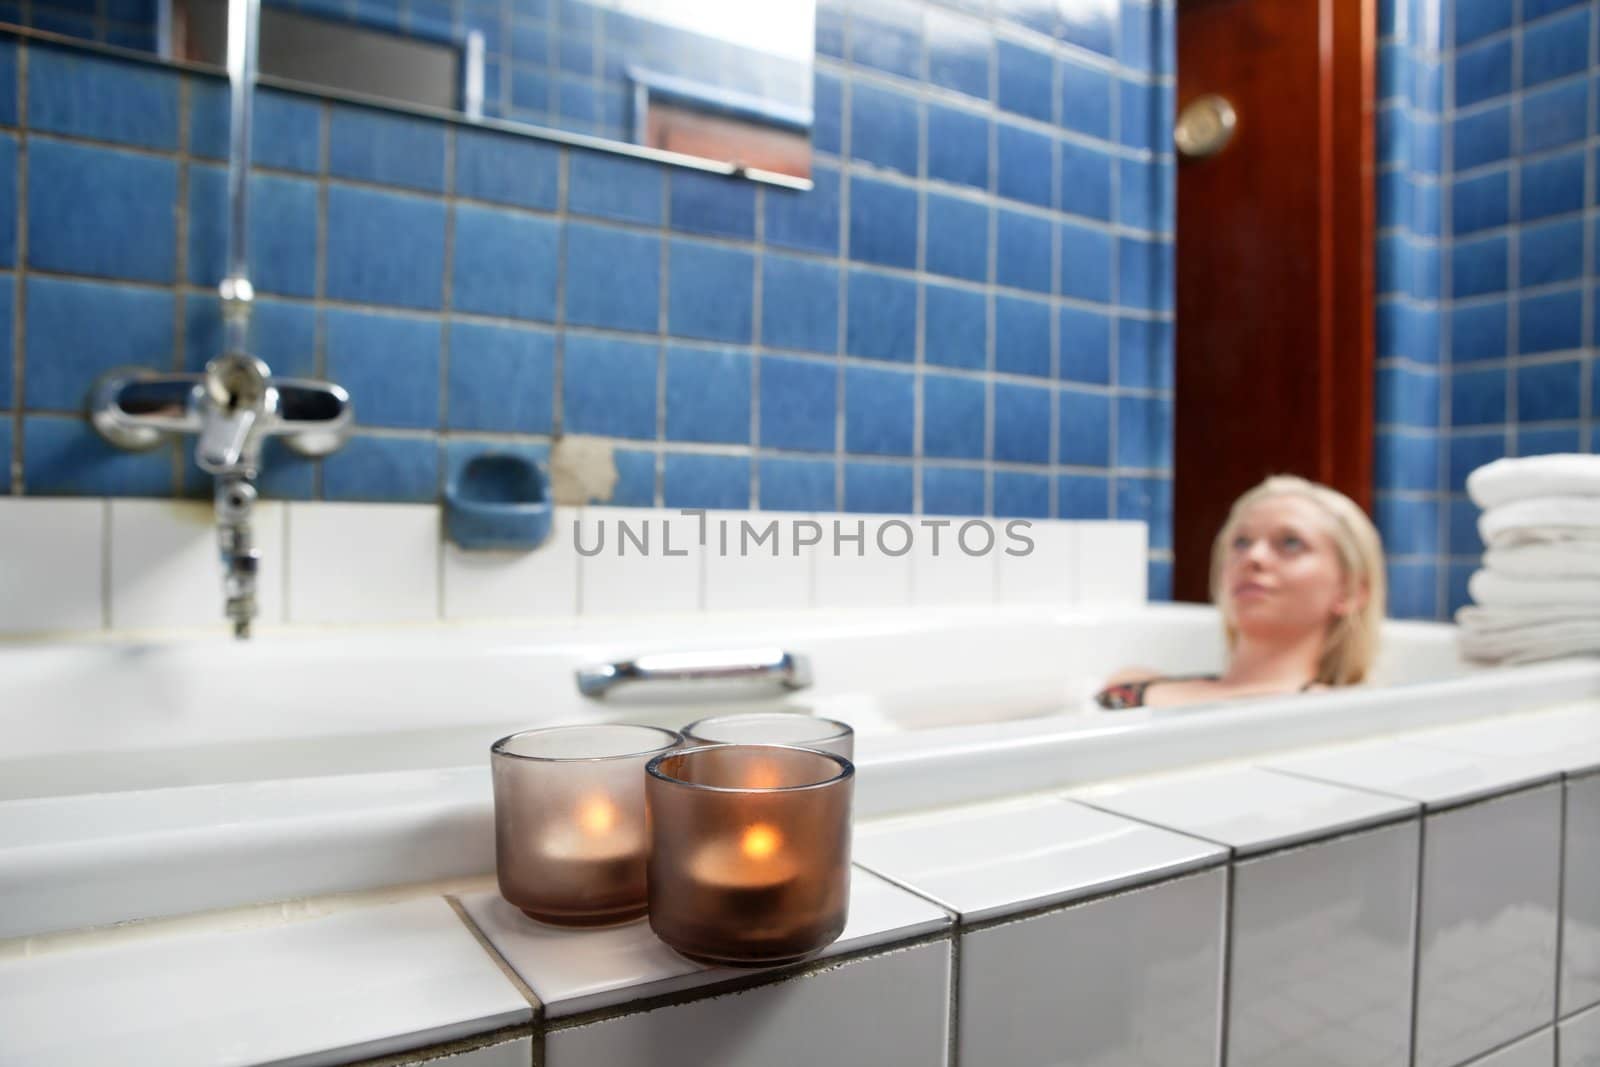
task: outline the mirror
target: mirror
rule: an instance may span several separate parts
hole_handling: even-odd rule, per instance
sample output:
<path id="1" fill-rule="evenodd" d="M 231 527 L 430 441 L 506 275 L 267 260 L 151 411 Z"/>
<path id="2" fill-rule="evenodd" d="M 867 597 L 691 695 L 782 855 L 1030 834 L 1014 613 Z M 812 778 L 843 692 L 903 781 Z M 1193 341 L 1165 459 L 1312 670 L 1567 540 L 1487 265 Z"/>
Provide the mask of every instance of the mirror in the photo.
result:
<path id="1" fill-rule="evenodd" d="M 487 122 L 551 138 L 675 161 L 690 157 L 723 165 L 715 169 L 785 185 L 809 187 L 815 0 L 385 0 L 265 0 L 261 7 L 259 68 L 264 81 L 410 110 L 452 113 L 466 121 Z M 154 37 L 167 57 L 220 67 L 225 61 L 227 0 L 159 0 Z"/>

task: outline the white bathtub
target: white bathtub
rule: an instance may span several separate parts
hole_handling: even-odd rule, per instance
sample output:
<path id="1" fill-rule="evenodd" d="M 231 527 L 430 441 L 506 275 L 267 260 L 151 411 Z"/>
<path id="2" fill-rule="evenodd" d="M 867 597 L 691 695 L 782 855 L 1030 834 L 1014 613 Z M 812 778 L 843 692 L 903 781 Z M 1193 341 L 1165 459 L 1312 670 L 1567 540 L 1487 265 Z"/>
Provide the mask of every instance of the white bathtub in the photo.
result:
<path id="1" fill-rule="evenodd" d="M 811 657 L 816 684 L 787 698 L 742 699 L 738 706 L 795 703 L 854 722 L 858 729 L 858 815 L 884 815 L 1529 709 L 1600 695 L 1600 663 L 1586 661 L 1479 671 L 1458 662 L 1449 626 L 1394 623 L 1387 630 L 1380 686 L 1221 706 L 1108 713 L 1085 709 L 1085 699 L 1107 672 L 1134 663 L 1174 672 L 1214 670 L 1222 652 L 1215 614 L 1206 608 L 1154 606 L 1110 612 L 1014 607 L 881 612 L 699 615 L 631 623 L 593 619 L 548 626 L 394 628 L 270 637 L 244 646 L 220 639 L 151 644 L 114 640 L 12 645 L 0 654 L 0 939 L 277 899 L 459 877 L 492 871 L 487 745 L 497 736 L 532 725 L 604 718 L 681 725 L 714 706 L 596 702 L 578 695 L 572 672 L 584 664 L 650 651 L 776 646 Z"/>

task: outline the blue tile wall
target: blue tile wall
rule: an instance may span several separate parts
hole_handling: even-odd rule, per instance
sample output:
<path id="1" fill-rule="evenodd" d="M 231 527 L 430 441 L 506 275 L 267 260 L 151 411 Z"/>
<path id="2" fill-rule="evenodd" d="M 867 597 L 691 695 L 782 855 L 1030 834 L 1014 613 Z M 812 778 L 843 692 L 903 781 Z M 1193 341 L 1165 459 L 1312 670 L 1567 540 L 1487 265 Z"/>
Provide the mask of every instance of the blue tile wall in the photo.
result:
<path id="1" fill-rule="evenodd" d="M 802 193 L 275 90 L 258 96 L 251 269 L 262 295 L 251 342 L 282 373 L 329 375 L 352 390 L 359 426 L 349 448 L 318 462 L 273 455 L 262 486 L 276 497 L 434 500 L 446 465 L 487 442 L 542 451 L 562 432 L 617 439 L 615 503 L 1150 520 L 1157 570 L 1170 567 L 1173 160 L 1154 133 L 1172 104 L 1172 1 L 1053 5 L 1019 2 L 981 13 L 931 0 L 873 0 L 819 8 L 813 189 Z M 210 78 L 60 46 L 0 40 L 0 251 L 0 319 L 18 316 L 21 343 L 0 379 L 0 447 L 22 463 L 0 492 L 165 494 L 203 491 L 203 478 L 171 450 L 134 456 L 105 449 L 76 414 L 93 375 L 118 363 L 197 368 L 221 343 L 213 286 L 225 263 L 226 87 Z M 626 18 L 573 4 L 413 2 L 396 25 L 483 29 L 505 95 L 490 107 L 594 133 L 623 113 L 607 96 L 610 57 L 581 34 L 627 31 Z M 119 0 L 87 14 L 60 8 L 56 25 L 102 41 L 129 35 L 135 5 Z M 1570 195 L 1572 163 L 1548 178 Z M 95 322 L 118 322 L 115 345 Z M 28 175 L 17 175 L 24 132 Z"/>

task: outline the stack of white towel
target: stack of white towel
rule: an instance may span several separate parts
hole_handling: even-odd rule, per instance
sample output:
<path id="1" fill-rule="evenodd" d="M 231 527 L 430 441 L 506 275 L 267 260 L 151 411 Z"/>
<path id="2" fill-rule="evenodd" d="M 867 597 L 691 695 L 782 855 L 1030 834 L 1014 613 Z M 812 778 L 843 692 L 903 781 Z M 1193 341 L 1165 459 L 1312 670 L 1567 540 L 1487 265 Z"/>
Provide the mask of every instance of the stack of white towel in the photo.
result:
<path id="1" fill-rule="evenodd" d="M 1481 567 L 1469 579 L 1469 592 L 1474 603 L 1457 611 L 1462 651 L 1470 658 L 1494 662 L 1523 662 L 1600 652 L 1600 455 L 1561 454 L 1498 460 L 1473 471 L 1467 480 L 1468 494 L 1483 509 L 1478 528 L 1486 549 Z"/>

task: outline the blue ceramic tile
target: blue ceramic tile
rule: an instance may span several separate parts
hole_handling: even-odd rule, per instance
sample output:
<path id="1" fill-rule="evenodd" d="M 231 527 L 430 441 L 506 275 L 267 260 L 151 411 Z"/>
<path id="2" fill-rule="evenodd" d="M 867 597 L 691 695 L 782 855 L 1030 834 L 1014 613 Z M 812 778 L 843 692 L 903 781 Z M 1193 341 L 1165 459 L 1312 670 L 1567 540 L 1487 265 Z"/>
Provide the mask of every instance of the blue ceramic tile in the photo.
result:
<path id="1" fill-rule="evenodd" d="M 1408 292 L 1412 286 L 1411 282 L 1414 272 L 1413 245 L 1397 234 L 1387 234 L 1378 239 L 1376 260 L 1378 292 L 1382 295 Z"/>
<path id="2" fill-rule="evenodd" d="M 171 160 L 94 147 L 36 139 L 31 141 L 28 156 L 28 265 L 47 270 L 168 283 L 174 279 L 176 262 L 177 165 Z M 6 153 L 15 159 L 15 144 L 8 139 L 0 151 L 0 166 Z"/>
<path id="3" fill-rule="evenodd" d="M 1440 545 L 1440 502 L 1434 499 L 1421 499 L 1380 493 L 1377 500 L 1376 517 L 1385 551 L 1396 556 L 1435 556 Z"/>
<path id="4" fill-rule="evenodd" d="M 1457 107 L 1463 108 L 1510 92 L 1512 84 L 1512 43 L 1510 38 L 1503 38 L 1456 54 L 1455 66 L 1455 94 Z"/>
<path id="5" fill-rule="evenodd" d="M 1058 462 L 1074 466 L 1107 467 L 1110 462 L 1110 425 L 1111 411 L 1110 398 L 1104 393 L 1064 389 L 1059 394 Z"/>
<path id="6" fill-rule="evenodd" d="M 1452 253 L 1452 295 L 1458 298 L 1503 291 L 1507 286 L 1507 243 L 1504 235 L 1455 244 Z"/>
<path id="7" fill-rule="evenodd" d="M 521 17 L 513 17 L 511 24 L 511 56 L 515 61 L 542 64 L 548 63 L 550 38 L 544 20 Z M 416 5 L 412 5 L 414 14 Z"/>
<path id="8" fill-rule="evenodd" d="M 1456 181 L 1451 188 L 1453 233 L 1459 235 L 1506 226 L 1510 219 L 1510 171 L 1503 169 L 1494 172 Z"/>
<path id="9" fill-rule="evenodd" d="M 513 113 L 547 125 L 554 120 L 550 113 L 552 94 L 552 88 L 548 76 L 540 71 L 519 67 L 513 69 L 512 94 Z"/>
<path id="10" fill-rule="evenodd" d="M 833 511 L 836 507 L 836 470 L 833 461 L 804 460 L 762 457 L 758 462 L 759 505 L 762 510 Z"/>
<path id="11" fill-rule="evenodd" d="M 320 171 L 322 102 L 268 90 L 258 90 L 255 97 L 253 120 L 255 125 L 252 136 L 254 160 L 257 166 L 313 173 Z M 225 110 L 221 149 L 216 154 L 218 159 L 226 157 L 226 112 Z"/>
<path id="12" fill-rule="evenodd" d="M 1383 164 L 1409 164 L 1411 150 L 1411 126 L 1408 112 L 1399 104 L 1380 108 L 1377 121 L 1378 163 Z"/>
<path id="13" fill-rule="evenodd" d="M 458 310 L 501 317 L 553 321 L 556 315 L 560 234 L 560 225 L 552 220 L 459 203 L 456 208 L 452 290 L 452 306 Z"/>
<path id="14" fill-rule="evenodd" d="M 33 130 L 168 150 L 178 148 L 179 78 L 175 72 L 101 56 L 62 51 L 38 44 L 28 49 L 28 123 Z"/>
<path id="15" fill-rule="evenodd" d="M 1381 367 L 1378 372 L 1378 383 L 1376 403 L 1377 424 L 1389 426 L 1405 426 L 1434 430 L 1440 426 L 1440 376 L 1432 370 L 1422 371 L 1403 368 Z"/>
<path id="16" fill-rule="evenodd" d="M 445 184 L 445 126 L 410 116 L 395 115 L 336 106 L 332 111 L 329 138 L 329 171 L 336 176 L 433 192 L 443 191 Z"/>
<path id="17" fill-rule="evenodd" d="M 977 370 L 987 367 L 988 301 L 983 291 L 931 284 L 924 285 L 924 360 L 931 364 Z"/>
<path id="18" fill-rule="evenodd" d="M 1104 221 L 1110 220 L 1112 205 L 1112 175 L 1115 158 L 1101 151 L 1072 142 L 1060 142 L 1059 207 L 1064 212 Z"/>
<path id="19" fill-rule="evenodd" d="M 989 208 L 981 203 L 930 192 L 926 194 L 924 241 L 926 269 L 933 273 L 975 281 L 985 281 L 988 277 L 989 243 Z"/>
<path id="20" fill-rule="evenodd" d="M 984 472 L 980 469 L 931 466 L 925 465 L 922 470 L 922 515 L 961 515 L 980 516 L 985 514 Z"/>
<path id="21" fill-rule="evenodd" d="M 1161 11 L 1161 3 L 1129 3 L 1121 5 L 1119 41 L 1117 57 L 1123 67 L 1134 70 L 1148 72 L 1155 68 L 1157 41 L 1157 29 Z"/>
<path id="22" fill-rule="evenodd" d="M 1053 122 L 1053 59 L 1050 54 L 1004 40 L 997 42 L 997 67 L 998 71 L 997 102 L 1000 109 L 1044 122 Z"/>
<path id="23" fill-rule="evenodd" d="M 1506 445 L 1504 432 L 1497 431 L 1490 433 L 1453 434 L 1450 440 L 1449 451 L 1449 490 L 1453 492 L 1465 492 L 1466 477 L 1474 470 L 1506 455 Z"/>
<path id="24" fill-rule="evenodd" d="M 762 343 L 769 346 L 832 353 L 838 348 L 839 278 L 837 269 L 832 263 L 768 254 L 762 259 Z"/>
<path id="25" fill-rule="evenodd" d="M 1574 220 L 1524 227 L 1520 230 L 1518 281 L 1521 287 L 1530 287 L 1576 279 L 1583 273 L 1583 223 L 1579 220 Z"/>
<path id="26" fill-rule="evenodd" d="M 909 514 L 913 512 L 914 498 L 913 468 L 909 465 L 863 462 L 846 462 L 844 466 L 844 510 L 848 512 L 889 514 Z"/>
<path id="27" fill-rule="evenodd" d="M 1420 181 L 1412 188 L 1412 198 L 1411 227 L 1413 231 L 1424 236 L 1437 237 L 1442 234 L 1442 199 L 1439 185 L 1431 182 Z"/>
<path id="28" fill-rule="evenodd" d="M 1566 427 L 1535 429 L 1519 426 L 1516 431 L 1516 455 L 1525 456 L 1579 452 L 1582 448 L 1582 434 L 1579 427 Z"/>
<path id="29" fill-rule="evenodd" d="M 168 496 L 173 492 L 173 446 L 168 444 L 148 452 L 129 452 L 105 442 L 80 413 L 67 417 L 29 415 L 23 419 L 23 481 L 28 495 L 127 496 Z"/>
<path id="30" fill-rule="evenodd" d="M 851 103 L 851 156 L 911 176 L 917 176 L 920 152 L 918 107 L 915 97 L 859 83 L 852 86 Z"/>
<path id="31" fill-rule="evenodd" d="M 997 213 L 996 242 L 996 281 L 999 285 L 1050 293 L 1052 272 L 1051 223 L 1047 218 L 1000 209 Z"/>
<path id="32" fill-rule="evenodd" d="M 752 340 L 753 321 L 754 259 L 750 253 L 721 246 L 673 239 L 669 244 L 670 278 L 668 301 L 668 330 L 676 336 L 747 343 Z"/>
<path id="33" fill-rule="evenodd" d="M 1454 426 L 1493 425 L 1507 423 L 1507 371 L 1499 368 L 1466 372 L 1459 371 L 1451 376 L 1451 421 Z"/>
<path id="34" fill-rule="evenodd" d="M 0 275 L 0 412 L 15 407 L 11 381 L 14 361 L 14 351 L 12 343 L 15 306 L 14 279 L 11 275 Z M 8 452 L 0 447 L 0 467 L 9 468 Z M 0 415 L 0 425 L 10 426 L 6 416 Z"/>
<path id="35" fill-rule="evenodd" d="M 249 222 L 250 273 L 258 291 L 308 297 L 315 295 L 317 251 L 318 187 L 313 181 L 267 175 L 253 175 L 250 180 L 251 212 Z M 191 167 L 191 183 L 198 170 Z"/>
<path id="36" fill-rule="evenodd" d="M 1028 28 L 1045 35 L 1058 35 L 1060 30 L 1056 5 L 1052 0 L 993 0 L 994 13 L 999 22 Z M 974 3 L 969 0 L 967 7 L 975 7 L 983 13 L 982 1 Z"/>
<path id="37" fill-rule="evenodd" d="M 1118 303 L 1124 306 L 1155 310 L 1171 310 L 1172 276 L 1172 244 L 1162 241 L 1147 241 L 1123 237 L 1118 239 L 1119 284 Z"/>
<path id="38" fill-rule="evenodd" d="M 1468 584 L 1471 575 L 1477 568 L 1476 561 L 1464 563 L 1450 563 L 1447 569 L 1446 592 L 1447 605 L 1445 618 L 1452 618 L 1459 609 L 1471 603 Z"/>
<path id="39" fill-rule="evenodd" d="M 651 507 L 656 505 L 656 478 L 657 456 L 652 452 L 617 449 L 614 454 L 614 460 L 617 471 L 617 480 L 609 497 L 603 500 L 591 495 L 588 502 L 630 507 Z"/>
<path id="40" fill-rule="evenodd" d="M 441 307 L 445 234 L 445 206 L 439 201 L 368 190 L 335 186 L 327 190 L 326 294 L 333 299 L 431 309 Z"/>
<path id="41" fill-rule="evenodd" d="M 17 54 L 18 50 L 16 42 L 12 40 L 0 41 L 0 125 L 12 126 L 17 124 L 18 112 L 17 102 L 18 64 Z M 5 16 L 4 21 L 16 22 L 20 20 L 20 12 L 14 12 Z"/>
<path id="42" fill-rule="evenodd" d="M 764 240 L 770 245 L 832 254 L 838 250 L 840 230 L 840 180 L 837 170 L 814 164 L 812 170 L 813 189 L 806 191 L 794 191 L 773 187 L 764 190 Z"/>
<path id="43" fill-rule="evenodd" d="M 1023 518 L 1046 519 L 1050 517 L 1049 478 L 1045 475 L 1003 470 L 996 470 L 993 475 L 994 487 L 994 516 L 1005 518 Z"/>
<path id="44" fill-rule="evenodd" d="M 818 53 L 838 59 L 844 58 L 844 45 L 846 20 L 843 0 L 820 0 L 816 7 L 815 47 Z"/>
<path id="45" fill-rule="evenodd" d="M 1147 596 L 1150 601 L 1167 602 L 1172 601 L 1172 581 L 1173 565 L 1171 561 L 1152 558 L 1147 562 Z"/>
<path id="46" fill-rule="evenodd" d="M 1525 23 L 1567 8 L 1584 4 L 1587 0 L 1523 0 L 1521 16 Z"/>
<path id="47" fill-rule="evenodd" d="M 986 25 L 973 21 L 944 15 L 933 9 L 928 10 L 928 80 L 936 85 L 987 101 L 990 94 L 990 74 L 991 36 Z"/>
<path id="48" fill-rule="evenodd" d="M 316 377 L 316 311 L 310 304 L 257 299 L 251 316 L 247 342 L 251 352 L 266 361 L 276 376 Z M 193 372 L 201 371 L 208 360 L 223 352 L 224 342 L 220 301 L 212 295 L 191 295 L 183 298 L 184 332 L 183 369 Z"/>
<path id="49" fill-rule="evenodd" d="M 1118 396 L 1116 400 L 1117 430 L 1116 462 L 1119 467 L 1143 469 L 1170 469 L 1172 462 L 1172 421 L 1173 401 L 1168 397 Z"/>
<path id="50" fill-rule="evenodd" d="M 595 39 L 585 35 L 561 34 L 557 40 L 557 65 L 562 73 L 585 77 L 593 76 L 595 68 Z"/>
<path id="51" fill-rule="evenodd" d="M 1584 154 L 1580 151 L 1535 162 L 1527 162 L 1522 165 L 1520 177 L 1520 219 L 1524 222 L 1544 217 L 1582 210 L 1584 199 Z"/>
<path id="52" fill-rule="evenodd" d="M 557 146 L 522 137 L 459 128 L 456 133 L 454 190 L 457 196 L 547 211 L 554 210 L 558 204 L 561 150 Z"/>
<path id="53" fill-rule="evenodd" d="M 1412 105 L 1421 112 L 1431 115 L 1438 115 L 1444 108 L 1444 63 L 1419 59 L 1412 63 L 1412 80 L 1410 98 Z"/>
<path id="54" fill-rule="evenodd" d="M 1114 80 L 1111 74 L 1102 69 L 1062 59 L 1061 124 L 1064 128 L 1103 140 L 1110 140 L 1112 136 L 1112 97 Z"/>
<path id="55" fill-rule="evenodd" d="M 1084 520 L 1106 519 L 1110 517 L 1109 495 L 1110 485 L 1108 478 L 1096 475 L 1070 474 L 1057 476 L 1057 513 L 1060 518 Z"/>
<path id="56" fill-rule="evenodd" d="M 1543 151 L 1585 139 L 1588 127 L 1589 85 L 1586 80 L 1565 83 L 1552 88 L 1526 94 L 1522 99 L 1521 152 L 1528 153 Z"/>
<path id="57" fill-rule="evenodd" d="M 921 11 L 916 5 L 895 0 L 875 0 L 865 3 L 859 1 L 850 5 L 852 20 L 849 55 L 855 63 L 905 77 L 917 78 L 921 77 L 922 53 Z"/>
<path id="58" fill-rule="evenodd" d="M 1058 322 L 1060 353 L 1060 376 L 1063 380 L 1086 384 L 1105 385 L 1110 383 L 1110 348 L 1111 330 L 1109 317 L 1097 312 L 1071 307 L 1061 307 L 1058 314 Z"/>
<path id="59" fill-rule="evenodd" d="M 594 86 L 588 79 L 580 79 L 564 76 L 556 81 L 556 107 L 561 127 L 574 132 L 593 132 L 599 117 L 599 99 Z"/>
<path id="60" fill-rule="evenodd" d="M 813 122 L 811 134 L 812 147 L 814 151 L 837 155 L 842 152 L 842 93 L 840 80 L 828 72 L 816 70 L 813 79 Z"/>
<path id="61" fill-rule="evenodd" d="M 80 411 L 95 377 L 117 366 L 130 365 L 170 368 L 174 350 L 173 297 L 172 292 L 88 282 L 36 277 L 26 280 L 25 390 L 24 405 L 30 409 Z"/>
<path id="62" fill-rule="evenodd" d="M 1067 42 L 1099 53 L 1108 57 L 1113 55 L 1115 46 L 1114 6 L 1105 4 L 1099 0 L 1058 0 L 1061 36 Z"/>
<path id="63" fill-rule="evenodd" d="M 1436 491 L 1438 486 L 1440 456 L 1438 435 L 1430 433 L 1408 433 L 1383 431 L 1377 434 L 1375 463 L 1376 487 L 1380 490 L 1401 490 Z"/>
<path id="64" fill-rule="evenodd" d="M 1172 322 L 1124 317 L 1118 321 L 1118 337 L 1117 384 L 1122 387 L 1170 391 L 1174 386 L 1174 360 Z"/>
<path id="65" fill-rule="evenodd" d="M 928 177 L 934 180 L 945 181 L 987 190 L 989 182 L 989 120 L 982 115 L 929 102 L 928 107 Z"/>
<path id="66" fill-rule="evenodd" d="M 31 25 L 35 28 L 64 36 L 93 41 L 96 37 L 94 19 L 84 15 L 78 15 L 43 7 L 34 7 L 32 11 Z"/>
<path id="67" fill-rule="evenodd" d="M 846 366 L 845 371 L 845 448 L 849 453 L 908 456 L 914 452 L 915 377 L 910 373 L 858 366 Z"/>
<path id="68" fill-rule="evenodd" d="M 1062 222 L 1060 226 L 1061 242 L 1061 278 L 1060 291 L 1063 295 L 1098 302 L 1109 302 L 1111 298 L 1112 238 L 1103 231 Z"/>
<path id="69" fill-rule="evenodd" d="M 356 434 L 322 463 L 323 496 L 329 500 L 354 500 L 392 502 L 431 502 L 437 498 L 440 478 L 439 447 L 434 438 L 406 438 L 372 437 Z"/>
<path id="70" fill-rule="evenodd" d="M 474 430 L 548 434 L 553 429 L 554 335 L 539 330 L 453 321 L 449 328 L 447 423 L 452 430 Z"/>
<path id="71" fill-rule="evenodd" d="M 835 431 L 838 406 L 838 369 L 834 364 L 767 356 L 761 359 L 759 372 L 760 384 L 759 439 L 764 447 L 831 452 L 835 446 Z"/>
<path id="72" fill-rule="evenodd" d="M 1157 93 L 1151 86 L 1123 80 L 1118 82 L 1119 102 L 1119 140 L 1125 147 L 1146 150 L 1155 150 L 1159 142 L 1155 127 L 1157 122 Z"/>
<path id="73" fill-rule="evenodd" d="M 1154 550 L 1170 549 L 1172 521 L 1172 479 L 1157 477 L 1133 477 L 1119 475 L 1116 480 L 1115 498 L 1116 518 L 1120 520 L 1142 521 L 1148 525 L 1149 547 Z"/>
<path id="74" fill-rule="evenodd" d="M 1523 365 L 1516 368 L 1516 416 L 1519 423 L 1572 420 L 1580 417 L 1581 384 L 1582 370 L 1579 361 Z"/>
<path id="75" fill-rule="evenodd" d="M 1045 388 L 996 382 L 994 386 L 994 459 L 1005 462 L 1037 463 L 1041 464 L 1050 462 L 1051 391 Z"/>
<path id="76" fill-rule="evenodd" d="M 747 352 L 735 349 L 714 349 L 669 345 L 666 354 L 665 436 L 667 440 L 736 444 L 749 444 L 751 432 L 752 357 Z"/>
<path id="77" fill-rule="evenodd" d="M 565 338 L 563 364 L 563 429 L 568 432 L 640 439 L 656 438 L 658 351 L 654 343 L 568 334 Z"/>
<path id="78" fill-rule="evenodd" d="M 323 312 L 327 376 L 350 391 L 359 425 L 426 429 L 438 427 L 440 413 L 439 387 L 442 334 L 439 320 L 333 309 Z"/>
<path id="79" fill-rule="evenodd" d="M 566 247 L 564 305 L 566 322 L 653 333 L 657 328 L 660 299 L 660 262 L 661 238 L 571 222 L 566 224 Z"/>
<path id="80" fill-rule="evenodd" d="M 1448 549 L 1451 555 L 1480 556 L 1484 548 L 1477 526 L 1480 510 L 1470 499 L 1453 500 L 1448 503 L 1449 519 Z"/>
<path id="81" fill-rule="evenodd" d="M 1408 293 L 1415 299 L 1421 301 L 1437 301 L 1442 297 L 1443 257 L 1441 249 L 1436 245 L 1418 242 L 1414 246 L 1412 283 Z"/>
<path id="82" fill-rule="evenodd" d="M 9 495 L 12 490 L 11 467 L 10 458 L 13 454 L 13 421 L 9 418 L 0 418 L 0 456 L 6 457 L 6 462 L 0 465 L 0 494 Z"/>
<path id="83" fill-rule="evenodd" d="M 986 423 L 986 384 L 982 377 L 936 374 L 930 373 L 923 376 L 923 454 L 930 457 L 949 458 L 982 459 L 985 453 Z"/>
<path id="84" fill-rule="evenodd" d="M 1391 562 L 1386 565 L 1390 616 L 1401 619 L 1434 619 L 1437 614 L 1438 567 L 1434 563 Z"/>
<path id="85" fill-rule="evenodd" d="M 917 299 L 915 283 L 905 278 L 861 270 L 851 270 L 848 277 L 846 352 L 851 355 L 900 362 L 912 362 L 915 357 Z"/>
<path id="86" fill-rule="evenodd" d="M 755 185 L 745 179 L 734 179 L 690 170 L 676 169 L 670 175 L 670 211 L 672 228 L 681 231 L 732 237 L 753 238 L 755 231 Z"/>
<path id="87" fill-rule="evenodd" d="M 997 294 L 995 298 L 995 368 L 1001 372 L 1042 377 L 1052 377 L 1051 310 L 1049 305 L 1040 301 Z"/>
<path id="88" fill-rule="evenodd" d="M 664 167 L 654 162 L 574 149 L 569 156 L 568 208 L 572 213 L 649 224 L 662 223 Z"/>
<path id="89" fill-rule="evenodd" d="M 1467 170 L 1492 162 L 1508 158 L 1511 153 L 1511 116 L 1509 106 L 1503 104 L 1467 116 L 1456 118 L 1452 124 L 1454 163 L 1457 170 Z"/>
<path id="90" fill-rule="evenodd" d="M 1051 138 L 1031 129 L 1001 123 L 997 125 L 998 187 L 999 196 L 1047 208 L 1051 207 L 1055 180 L 1053 173 L 1053 143 Z"/>
<path id="91" fill-rule="evenodd" d="M 1156 229 L 1159 165 L 1151 161 L 1118 159 L 1118 221 L 1128 227 L 1148 231 Z"/>
<path id="92" fill-rule="evenodd" d="M 1528 26 L 1522 33 L 1522 86 L 1531 87 L 1588 69 L 1591 34 L 1590 13 L 1587 8 L 1580 8 L 1565 15 Z"/>
<path id="93" fill-rule="evenodd" d="M 1487 303 L 1456 307 L 1450 313 L 1451 358 L 1453 362 L 1463 363 L 1479 360 L 1503 358 L 1507 354 L 1508 342 L 1507 307 L 1505 301 L 1494 301 Z"/>
<path id="94" fill-rule="evenodd" d="M 918 198 L 916 188 L 855 176 L 851 180 L 849 251 L 853 260 L 910 269 L 915 267 L 917 254 Z"/>
<path id="95" fill-rule="evenodd" d="M 11 267 L 15 265 L 17 240 L 16 223 L 17 182 L 18 174 L 17 158 L 18 153 L 16 140 L 8 135 L 0 134 L 0 266 Z"/>
<path id="96" fill-rule="evenodd" d="M 664 458 L 663 485 L 664 506 L 671 508 L 709 508 L 744 510 L 750 507 L 750 458 L 745 456 L 667 453 Z"/>
<path id="97" fill-rule="evenodd" d="M 1457 0 L 1455 7 L 1455 43 L 1459 46 L 1507 29 L 1513 24 L 1513 0 Z"/>

